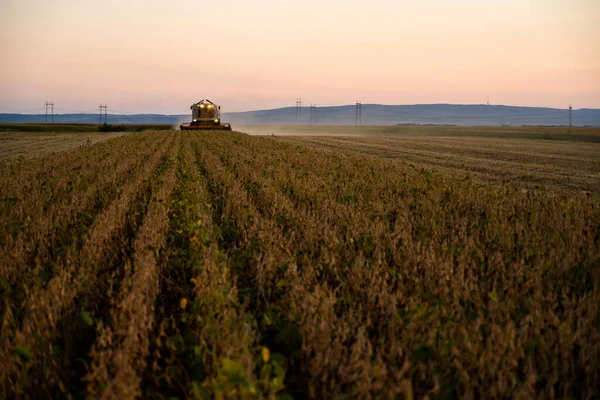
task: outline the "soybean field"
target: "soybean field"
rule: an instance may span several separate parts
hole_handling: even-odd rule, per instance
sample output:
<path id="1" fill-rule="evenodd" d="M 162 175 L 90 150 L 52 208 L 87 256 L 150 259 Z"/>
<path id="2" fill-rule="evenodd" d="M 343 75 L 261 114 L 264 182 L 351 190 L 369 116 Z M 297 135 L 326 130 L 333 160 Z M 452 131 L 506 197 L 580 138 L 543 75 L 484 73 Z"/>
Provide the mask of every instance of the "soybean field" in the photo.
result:
<path id="1" fill-rule="evenodd" d="M 68 150 L 34 157 L 6 157 L 0 167 L 0 398 L 242 398 L 246 399 L 339 398 L 598 398 L 600 394 L 600 144 L 512 138 L 272 137 L 230 132 L 145 131 L 80 143 Z"/>

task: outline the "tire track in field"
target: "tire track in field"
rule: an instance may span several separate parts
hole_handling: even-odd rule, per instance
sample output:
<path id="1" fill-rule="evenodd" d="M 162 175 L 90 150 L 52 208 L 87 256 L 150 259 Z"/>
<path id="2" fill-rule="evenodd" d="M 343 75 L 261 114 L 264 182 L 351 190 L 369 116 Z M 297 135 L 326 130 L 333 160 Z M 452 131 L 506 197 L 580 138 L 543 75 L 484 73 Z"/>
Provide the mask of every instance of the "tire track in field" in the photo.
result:
<path id="1" fill-rule="evenodd" d="M 74 302 L 77 295 L 88 289 L 88 285 L 93 285 L 97 277 L 94 272 L 107 257 L 111 257 L 111 244 L 115 236 L 121 232 L 126 222 L 125 215 L 131 202 L 146 180 L 150 179 L 174 137 L 170 136 L 165 146 L 154 153 L 135 179 L 124 185 L 118 199 L 114 200 L 96 219 L 92 227 L 83 240 L 81 251 L 76 254 L 69 254 L 64 265 L 56 276 L 50 280 L 46 288 L 42 288 L 30 294 L 29 299 L 30 313 L 25 316 L 22 328 L 15 333 L 14 340 L 5 344 L 1 353 L 7 361 L 2 370 L 3 378 L 14 387 L 35 387 L 49 389 L 48 385 L 56 384 L 54 375 L 57 371 L 47 370 L 36 370 L 35 366 L 42 365 L 44 360 L 52 364 L 51 349 L 44 348 L 57 333 L 55 327 L 61 317 L 73 311 L 76 306 Z M 11 351 L 16 348 L 29 349 L 33 357 L 31 362 L 24 363 Z"/>
<path id="2" fill-rule="evenodd" d="M 100 326 L 97 340 L 92 349 L 92 367 L 85 379 L 88 383 L 88 392 L 91 396 L 103 398 L 133 398 L 141 395 L 141 374 L 146 366 L 146 358 L 149 354 L 150 334 L 154 327 L 154 314 L 156 298 L 159 292 L 159 274 L 166 261 L 159 259 L 159 254 L 164 248 L 168 226 L 168 214 L 171 194 L 176 183 L 175 166 L 175 159 L 181 145 L 181 135 L 177 135 L 177 145 L 169 152 L 169 165 L 159 189 L 150 204 L 133 244 L 134 251 L 131 270 L 126 269 L 126 274 L 120 286 L 120 291 L 110 315 L 109 322 Z"/>

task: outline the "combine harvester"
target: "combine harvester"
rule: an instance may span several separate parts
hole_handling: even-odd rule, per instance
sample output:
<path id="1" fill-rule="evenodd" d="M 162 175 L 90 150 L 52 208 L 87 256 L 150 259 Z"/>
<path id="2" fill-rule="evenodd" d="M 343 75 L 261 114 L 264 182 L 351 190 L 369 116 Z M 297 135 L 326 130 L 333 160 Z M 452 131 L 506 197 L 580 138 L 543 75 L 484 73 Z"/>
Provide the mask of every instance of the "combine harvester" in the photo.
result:
<path id="1" fill-rule="evenodd" d="M 221 123 L 220 116 L 220 107 L 209 100 L 205 99 L 190 106 L 192 113 L 192 122 L 188 124 L 179 125 L 181 130 L 221 130 L 231 131 L 231 125 L 227 123 Z"/>

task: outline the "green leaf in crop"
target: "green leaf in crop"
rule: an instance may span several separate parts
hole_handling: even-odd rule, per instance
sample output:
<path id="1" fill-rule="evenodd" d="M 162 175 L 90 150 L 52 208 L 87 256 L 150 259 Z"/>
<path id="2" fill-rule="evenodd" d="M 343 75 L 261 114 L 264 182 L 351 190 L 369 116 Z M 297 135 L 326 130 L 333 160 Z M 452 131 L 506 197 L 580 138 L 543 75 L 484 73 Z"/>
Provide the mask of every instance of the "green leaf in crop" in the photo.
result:
<path id="1" fill-rule="evenodd" d="M 420 345 L 412 354 L 412 362 L 414 363 L 418 363 L 427 361 L 434 358 L 434 350 L 429 347 L 424 345 Z"/>
<path id="2" fill-rule="evenodd" d="M 31 360 L 32 356 L 32 352 L 30 348 L 26 346 L 18 346 L 14 349 L 14 353 L 18 355 L 22 362 L 28 362 Z"/>
<path id="3" fill-rule="evenodd" d="M 80 312 L 80 316 L 86 325 L 90 326 L 90 327 L 94 325 L 94 320 L 92 316 L 85 310 L 83 310 Z"/>
<path id="4" fill-rule="evenodd" d="M 180 335 L 176 334 L 175 334 L 168 339 L 168 343 L 172 346 L 172 348 L 176 350 L 176 352 L 180 354 L 181 353 L 185 351 L 185 344 L 182 337 Z"/>
<path id="5" fill-rule="evenodd" d="M 284 280 L 280 280 L 276 283 L 276 287 L 279 288 L 281 288 L 285 286 L 286 286 L 287 282 Z"/>
<path id="6" fill-rule="evenodd" d="M 532 338 L 531 338 L 527 340 L 526 339 L 525 346 L 528 352 L 534 352 L 538 344 L 537 340 Z"/>
<path id="7" fill-rule="evenodd" d="M 185 344 L 190 345 L 197 345 L 199 342 L 198 336 L 193 332 L 186 332 L 183 338 Z"/>
<path id="8" fill-rule="evenodd" d="M 193 364 L 192 363 L 191 372 L 191 377 L 194 382 L 202 383 L 205 379 L 205 369 L 204 364 L 199 359 L 198 361 Z"/>
<path id="9" fill-rule="evenodd" d="M 212 397 L 211 393 L 204 387 L 199 383 L 194 381 L 193 383 L 192 381 L 192 387 L 195 399 L 198 400 L 211 399 Z"/>
<path id="10" fill-rule="evenodd" d="M 194 313 L 198 313 L 200 310 L 202 305 L 202 301 L 200 298 L 196 298 L 194 301 L 192 308 L 192 310 Z"/>
<path id="11" fill-rule="evenodd" d="M 286 262 L 283 266 L 279 268 L 279 273 L 284 274 L 286 273 L 289 267 L 290 262 Z"/>
<path id="12" fill-rule="evenodd" d="M 271 353 L 271 360 L 276 363 L 284 363 L 285 361 L 285 357 L 280 353 Z"/>

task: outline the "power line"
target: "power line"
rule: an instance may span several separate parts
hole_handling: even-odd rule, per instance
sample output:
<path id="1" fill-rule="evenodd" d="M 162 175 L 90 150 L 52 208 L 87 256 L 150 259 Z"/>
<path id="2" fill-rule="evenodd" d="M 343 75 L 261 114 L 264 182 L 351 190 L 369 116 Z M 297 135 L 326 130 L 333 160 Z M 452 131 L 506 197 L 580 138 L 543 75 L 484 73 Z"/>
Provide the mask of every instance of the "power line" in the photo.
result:
<path id="1" fill-rule="evenodd" d="M 403 110 L 401 111 L 391 111 L 393 115 L 378 117 L 381 118 L 388 118 L 407 117 L 438 118 L 452 118 L 475 119 L 517 119 L 554 119 L 556 120 L 565 118 L 562 110 L 558 110 L 545 113 L 514 115 L 496 115 L 492 114 L 488 115 L 451 115 L 445 114 L 441 115 L 435 111 L 429 112 L 412 112 Z M 365 106 L 357 102 L 354 114 L 344 110 L 331 110 L 330 112 L 335 112 L 336 115 L 354 115 L 356 120 L 357 114 L 360 119 L 363 106 Z M 558 116 L 562 113 L 562 117 Z"/>
<path id="2" fill-rule="evenodd" d="M 112 109 L 113 111 L 113 116 L 116 113 L 120 113 L 124 115 L 129 114 L 135 115 L 138 114 L 142 114 L 139 112 L 135 112 L 119 110 Z"/>
<path id="3" fill-rule="evenodd" d="M 95 109 L 91 110 L 84 110 L 86 111 L 80 110 L 75 110 L 71 109 L 61 108 L 56 107 L 56 110 L 62 111 L 64 113 L 65 111 L 68 112 L 84 114 L 90 114 L 95 112 Z"/>

